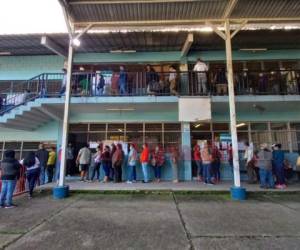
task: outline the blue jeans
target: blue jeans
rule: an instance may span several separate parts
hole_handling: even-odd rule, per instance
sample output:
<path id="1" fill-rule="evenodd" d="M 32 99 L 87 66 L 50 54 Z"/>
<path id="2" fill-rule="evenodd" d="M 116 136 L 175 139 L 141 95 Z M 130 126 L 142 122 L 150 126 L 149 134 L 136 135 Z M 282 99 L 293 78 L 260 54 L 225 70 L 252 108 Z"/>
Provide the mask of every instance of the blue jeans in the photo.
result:
<path id="1" fill-rule="evenodd" d="M 265 187 L 274 188 L 274 181 L 272 173 L 272 170 L 261 169 L 260 167 L 259 171 L 260 177 L 260 186 L 264 188 Z"/>
<path id="2" fill-rule="evenodd" d="M 110 164 L 108 163 L 102 163 L 103 169 L 104 172 L 106 177 L 109 177 L 110 175 Z"/>
<path id="3" fill-rule="evenodd" d="M 14 191 L 17 181 L 15 180 L 2 180 L 2 186 L 0 198 L 0 205 L 2 206 L 6 205 L 8 206 L 12 205 L 12 199 Z"/>
<path id="4" fill-rule="evenodd" d="M 136 181 L 136 166 L 129 165 L 127 166 L 128 168 L 128 181 Z"/>
<path id="5" fill-rule="evenodd" d="M 285 179 L 284 168 L 283 164 L 277 163 L 274 164 L 276 179 L 276 181 L 278 185 L 282 185 L 285 184 Z"/>
<path id="6" fill-rule="evenodd" d="M 41 165 L 40 175 L 39 180 L 40 178 L 40 185 L 41 185 L 45 184 L 46 178 L 46 166 L 43 166 Z"/>
<path id="7" fill-rule="evenodd" d="M 144 178 L 144 182 L 148 182 L 149 180 L 148 167 L 148 163 L 146 162 L 144 163 L 142 163 L 142 169 Z"/>
<path id="8" fill-rule="evenodd" d="M 220 164 L 221 166 L 220 162 L 214 162 L 213 165 L 213 171 L 215 179 L 218 181 L 220 180 Z"/>
<path id="9" fill-rule="evenodd" d="M 161 170 L 162 166 L 155 166 L 154 168 L 155 178 L 157 179 L 161 179 Z"/>
<path id="10" fill-rule="evenodd" d="M 211 183 L 211 164 L 204 164 L 203 162 L 203 171 L 204 179 L 205 183 Z"/>
<path id="11" fill-rule="evenodd" d="M 34 169 L 27 172 L 26 175 L 29 187 L 29 194 L 31 195 L 33 194 L 33 190 L 35 186 L 36 182 L 38 179 L 40 175 L 40 168 L 36 168 L 38 169 Z"/>
<path id="12" fill-rule="evenodd" d="M 195 161 L 197 168 L 197 176 L 201 176 L 202 178 L 203 174 L 203 168 L 202 161 L 198 160 Z"/>
<path id="13" fill-rule="evenodd" d="M 121 95 L 125 95 L 126 93 L 126 84 L 124 83 L 120 83 L 120 84 L 119 88 L 120 92 Z"/>

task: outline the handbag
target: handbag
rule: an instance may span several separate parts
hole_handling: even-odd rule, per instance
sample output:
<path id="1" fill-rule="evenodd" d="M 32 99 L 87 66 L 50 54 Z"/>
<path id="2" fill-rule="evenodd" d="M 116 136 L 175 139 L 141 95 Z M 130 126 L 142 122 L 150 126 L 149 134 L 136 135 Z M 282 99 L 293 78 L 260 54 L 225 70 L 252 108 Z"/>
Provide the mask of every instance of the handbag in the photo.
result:
<path id="1" fill-rule="evenodd" d="M 296 163 L 296 167 L 295 171 L 300 172 L 300 156 L 298 156 Z"/>

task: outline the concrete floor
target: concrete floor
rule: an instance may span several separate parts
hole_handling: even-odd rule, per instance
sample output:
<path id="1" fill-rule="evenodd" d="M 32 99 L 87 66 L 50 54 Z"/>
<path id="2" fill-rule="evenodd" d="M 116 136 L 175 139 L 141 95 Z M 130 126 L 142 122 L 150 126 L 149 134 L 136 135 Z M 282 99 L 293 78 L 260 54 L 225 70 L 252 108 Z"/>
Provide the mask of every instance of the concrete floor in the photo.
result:
<path id="1" fill-rule="evenodd" d="M 131 184 L 124 183 L 112 183 L 114 182 L 106 183 L 102 183 L 95 181 L 91 183 L 87 182 L 80 182 L 78 178 L 74 179 L 67 179 L 66 184 L 70 186 L 70 190 L 89 190 L 112 191 L 128 191 L 151 190 L 158 190 L 165 191 L 163 190 L 180 191 L 229 191 L 232 185 L 232 181 L 224 181 L 217 185 L 209 186 L 211 185 L 206 185 L 201 182 L 194 181 L 190 181 L 175 183 L 168 181 L 157 183 L 151 182 L 146 184 L 139 182 Z M 288 188 L 284 190 L 279 190 L 273 189 L 271 190 L 261 189 L 258 184 L 248 184 L 243 181 L 242 186 L 246 188 L 247 191 L 259 192 L 260 191 L 266 192 L 267 191 L 277 192 L 294 191 L 300 191 L 300 182 L 296 182 L 288 186 Z M 42 189 L 52 189 L 57 183 L 50 183 L 52 184 L 47 184 L 40 187 Z"/>
<path id="2" fill-rule="evenodd" d="M 243 202 L 234 202 L 230 200 L 228 195 L 197 194 L 189 195 L 181 195 L 172 193 L 160 195 L 141 195 L 135 194 L 129 195 L 79 194 L 72 194 L 69 198 L 62 200 L 53 200 L 49 192 L 44 191 L 29 201 L 25 195 L 16 198 L 17 208 L 8 210 L 0 209 L 0 249 L 110 249 L 206 249 L 256 249 L 300 249 L 300 199 L 299 194 L 286 194 L 280 193 L 262 194 Z"/>

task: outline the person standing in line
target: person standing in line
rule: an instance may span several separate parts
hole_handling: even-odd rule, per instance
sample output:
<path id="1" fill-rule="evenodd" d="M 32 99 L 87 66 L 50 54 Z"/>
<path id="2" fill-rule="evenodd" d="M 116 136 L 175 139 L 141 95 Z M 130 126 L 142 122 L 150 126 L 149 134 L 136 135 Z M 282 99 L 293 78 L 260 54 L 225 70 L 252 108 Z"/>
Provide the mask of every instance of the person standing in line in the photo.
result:
<path id="1" fill-rule="evenodd" d="M 87 143 L 83 148 L 81 148 L 79 152 L 76 160 L 77 164 L 79 164 L 80 171 L 80 175 L 81 177 L 80 181 L 84 181 L 86 180 L 89 167 L 91 160 L 91 153 Z"/>
<path id="2" fill-rule="evenodd" d="M 261 145 L 260 150 L 258 153 L 258 159 L 257 163 L 260 170 L 259 169 L 260 177 L 260 187 L 263 188 L 274 188 L 274 181 L 272 171 L 272 152 L 267 148 L 267 144 L 265 143 Z"/>
<path id="3" fill-rule="evenodd" d="M 103 183 L 107 183 L 109 180 L 110 172 L 112 163 L 111 162 L 111 155 L 110 148 L 107 144 L 104 148 L 104 150 L 101 155 L 101 159 L 103 171 L 104 171 L 104 176 Z"/>
<path id="4" fill-rule="evenodd" d="M 32 198 L 33 196 L 33 192 L 36 182 L 38 179 L 40 175 L 40 162 L 37 157 L 36 157 L 34 152 L 29 152 L 25 158 L 20 163 L 26 167 L 26 177 L 28 182 L 29 188 L 29 198 Z"/>
<path id="5" fill-rule="evenodd" d="M 101 158 L 102 150 L 100 145 L 96 148 L 96 152 L 92 153 L 91 160 L 91 171 L 90 182 L 93 182 L 95 175 L 97 180 L 100 181 L 100 176 Z"/>
<path id="6" fill-rule="evenodd" d="M 15 151 L 12 150 L 8 150 L 4 152 L 4 158 L 0 164 L 1 179 L 2 185 L 1 184 L 0 204 L 0 208 L 13 208 L 17 206 L 12 203 L 13 195 L 18 178 L 19 179 L 20 175 L 20 171 L 21 165 L 15 158 Z"/>
<path id="7" fill-rule="evenodd" d="M 179 154 L 178 149 L 174 146 L 172 146 L 171 149 L 170 160 L 172 168 L 173 178 L 173 183 L 178 183 L 179 181 L 179 169 L 178 165 L 179 161 Z"/>
<path id="8" fill-rule="evenodd" d="M 143 150 L 140 156 L 140 160 L 142 167 L 143 174 L 144 178 L 143 183 L 148 183 L 149 181 L 148 167 L 149 157 L 149 151 L 148 146 L 145 142 L 143 145 Z"/>
<path id="9" fill-rule="evenodd" d="M 196 165 L 197 167 L 197 179 L 198 181 L 202 181 L 203 175 L 203 170 L 201 154 L 200 149 L 200 147 L 197 143 L 194 147 L 193 157 Z"/>
<path id="10" fill-rule="evenodd" d="M 117 149 L 116 145 L 113 143 L 112 145 L 111 143 L 110 158 L 111 156 L 110 161 L 110 172 L 109 178 L 112 182 L 114 180 L 115 172 L 115 171 L 112 165 L 112 157 L 115 152 Z"/>
<path id="11" fill-rule="evenodd" d="M 67 153 L 66 157 L 67 159 L 66 166 L 67 166 L 66 170 L 66 174 L 67 176 L 71 176 L 73 173 L 74 153 L 74 149 L 71 143 L 69 143 L 67 147 Z"/>
<path id="12" fill-rule="evenodd" d="M 253 158 L 254 155 L 253 146 L 248 143 L 250 142 L 245 142 L 245 151 L 244 158 L 247 170 L 248 179 L 248 183 L 250 184 L 254 184 L 256 181 L 256 175 L 254 167 L 253 169 L 253 164 L 251 164 L 251 162 Z"/>
<path id="13" fill-rule="evenodd" d="M 136 148 L 134 144 L 130 144 L 130 150 L 128 156 L 128 162 L 127 166 L 128 170 L 128 174 L 127 183 L 129 184 L 133 184 L 131 183 L 136 182 L 136 166 L 138 158 L 138 156 Z"/>
<path id="14" fill-rule="evenodd" d="M 220 181 L 221 176 L 220 175 L 221 159 L 221 154 L 217 146 L 215 145 L 213 145 L 212 150 L 212 168 L 214 175 L 215 183 L 219 183 Z"/>
<path id="15" fill-rule="evenodd" d="M 177 74 L 176 70 L 174 66 L 170 66 L 169 69 L 169 77 L 170 89 L 170 93 L 171 95 L 175 95 L 177 96 L 179 95 L 176 89 L 177 89 L 177 81 L 176 83 L 177 78 Z"/>
<path id="16" fill-rule="evenodd" d="M 45 180 L 46 174 L 47 165 L 49 154 L 49 153 L 45 148 L 44 144 L 40 143 L 42 144 L 39 144 L 39 148 L 36 153 L 36 156 L 40 162 L 40 171 L 39 184 L 41 185 L 45 184 Z"/>
<path id="17" fill-rule="evenodd" d="M 126 91 L 127 85 L 127 72 L 126 74 L 124 66 L 120 66 L 119 81 L 119 87 L 120 95 L 126 95 L 127 93 L 127 89 Z"/>
<path id="18" fill-rule="evenodd" d="M 272 153 L 274 167 L 276 178 L 276 188 L 281 189 L 287 188 L 286 187 L 285 181 L 284 166 L 284 162 L 285 158 L 283 150 L 281 150 L 281 144 L 276 144 Z"/>
<path id="19" fill-rule="evenodd" d="M 165 155 L 162 146 L 159 145 L 155 147 L 155 152 L 154 150 L 153 158 L 155 162 L 154 169 L 155 177 L 155 181 L 159 183 L 161 180 L 161 170 L 165 162 Z"/>
<path id="20" fill-rule="evenodd" d="M 49 153 L 47 164 L 47 175 L 48 179 L 47 183 L 51 183 L 53 181 L 53 177 L 56 161 L 56 152 L 54 147 L 52 147 Z"/>
<path id="21" fill-rule="evenodd" d="M 205 143 L 203 149 L 201 151 L 202 161 L 203 163 L 204 183 L 209 185 L 213 185 L 212 181 L 211 180 L 211 171 L 212 157 L 211 150 L 209 148 L 207 143 Z"/>
<path id="22" fill-rule="evenodd" d="M 117 145 L 117 148 L 112 157 L 112 165 L 114 169 L 115 172 L 114 181 L 116 183 L 122 182 L 122 167 L 124 159 L 124 153 L 122 149 L 122 146 L 119 142 Z"/>
<path id="23" fill-rule="evenodd" d="M 199 58 L 196 63 L 193 69 L 194 72 L 196 72 L 197 82 L 197 88 L 196 93 L 201 94 L 207 94 L 207 76 L 208 66 Z"/>

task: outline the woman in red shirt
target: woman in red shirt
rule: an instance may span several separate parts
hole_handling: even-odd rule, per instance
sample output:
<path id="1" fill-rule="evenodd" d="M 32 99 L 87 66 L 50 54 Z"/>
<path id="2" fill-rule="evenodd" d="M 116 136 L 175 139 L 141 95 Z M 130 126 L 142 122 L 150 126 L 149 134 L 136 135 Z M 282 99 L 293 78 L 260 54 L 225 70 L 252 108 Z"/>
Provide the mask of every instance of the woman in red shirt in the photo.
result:
<path id="1" fill-rule="evenodd" d="M 202 159 L 201 156 L 200 147 L 197 143 L 194 147 L 193 157 L 197 167 L 197 177 L 198 181 L 202 181 L 203 173 Z"/>
<path id="2" fill-rule="evenodd" d="M 149 151 L 148 146 L 145 142 L 145 144 L 143 144 L 143 150 L 140 157 L 140 161 L 142 165 L 142 169 L 144 177 L 144 181 L 142 182 L 146 183 L 149 182 L 148 168 L 149 156 Z"/>

